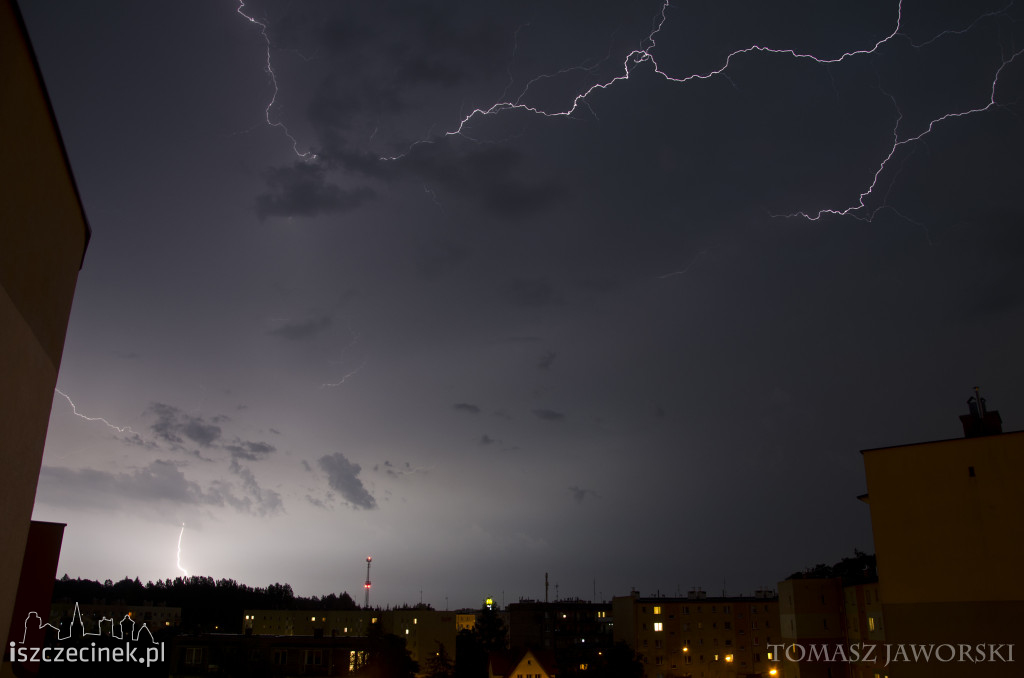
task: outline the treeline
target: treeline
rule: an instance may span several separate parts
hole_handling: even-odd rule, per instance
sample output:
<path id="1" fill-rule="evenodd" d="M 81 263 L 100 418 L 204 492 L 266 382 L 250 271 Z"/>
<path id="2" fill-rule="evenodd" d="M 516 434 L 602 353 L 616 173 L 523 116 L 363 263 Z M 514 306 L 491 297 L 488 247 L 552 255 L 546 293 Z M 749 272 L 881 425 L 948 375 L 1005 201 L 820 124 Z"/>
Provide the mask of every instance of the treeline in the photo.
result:
<path id="1" fill-rule="evenodd" d="M 72 579 L 66 575 L 55 581 L 53 602 L 89 604 L 116 604 L 177 607 L 182 609 L 182 630 L 189 633 L 215 631 L 240 632 L 245 609 L 341 610 L 354 610 L 359 608 L 347 592 L 322 596 L 302 597 L 295 595 L 290 585 L 277 583 L 264 587 L 251 587 L 231 579 L 216 580 L 211 577 L 196 576 L 152 581 L 142 584 L 138 578 L 99 582 L 87 579 Z"/>
<path id="2" fill-rule="evenodd" d="M 786 579 L 810 579 L 841 578 L 844 586 L 877 582 L 878 580 L 876 558 L 874 554 L 867 554 L 854 548 L 854 556 L 844 558 L 833 565 L 819 564 L 800 572 L 793 573 Z"/>

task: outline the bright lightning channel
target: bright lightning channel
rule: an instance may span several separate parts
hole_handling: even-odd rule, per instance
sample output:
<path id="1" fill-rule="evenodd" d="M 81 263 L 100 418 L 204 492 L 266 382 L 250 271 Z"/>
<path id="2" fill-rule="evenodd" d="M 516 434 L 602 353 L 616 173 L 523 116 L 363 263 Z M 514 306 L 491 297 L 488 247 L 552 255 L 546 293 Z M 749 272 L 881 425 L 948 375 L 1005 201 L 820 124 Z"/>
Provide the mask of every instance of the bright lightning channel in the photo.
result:
<path id="1" fill-rule="evenodd" d="M 339 381 L 332 383 L 324 383 L 321 385 L 321 389 L 330 388 L 334 388 L 342 385 L 350 378 L 357 374 L 365 364 L 365 358 L 359 365 L 342 377 Z"/>
<path id="2" fill-rule="evenodd" d="M 181 542 L 183 534 L 185 528 L 185 524 L 183 521 L 181 528 L 178 539 L 177 546 L 177 562 L 176 560 L 177 569 L 181 571 L 184 577 L 189 577 L 187 570 L 181 566 Z"/>
<path id="3" fill-rule="evenodd" d="M 92 422 L 100 422 L 111 429 L 123 434 L 127 433 L 136 434 L 129 426 L 121 427 L 113 425 L 109 421 L 102 417 L 90 417 L 78 412 L 76 405 L 68 395 L 59 389 L 55 388 L 55 392 L 66 399 L 71 406 L 74 414 L 80 418 Z"/>
<path id="4" fill-rule="evenodd" d="M 264 70 L 268 75 L 273 86 L 273 94 L 265 109 L 265 121 L 268 126 L 280 128 L 286 137 L 292 144 L 293 153 L 300 158 L 312 161 L 318 157 L 310 151 L 303 153 L 298 150 L 298 143 L 285 124 L 279 121 L 275 122 L 271 120 L 271 111 L 276 102 L 279 91 L 277 77 L 272 65 L 271 53 L 272 49 L 267 24 L 260 21 L 245 13 L 245 0 L 239 0 L 236 12 L 251 23 L 259 27 L 260 34 L 265 44 L 265 63 Z"/>

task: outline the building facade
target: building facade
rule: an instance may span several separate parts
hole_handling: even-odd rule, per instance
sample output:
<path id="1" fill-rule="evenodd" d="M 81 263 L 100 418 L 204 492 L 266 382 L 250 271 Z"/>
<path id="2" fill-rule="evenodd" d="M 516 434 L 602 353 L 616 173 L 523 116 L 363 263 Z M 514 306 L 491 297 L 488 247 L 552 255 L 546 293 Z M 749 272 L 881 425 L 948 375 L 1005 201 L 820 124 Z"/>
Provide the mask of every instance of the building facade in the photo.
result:
<path id="1" fill-rule="evenodd" d="M 89 230 L 53 112 L 18 7 L 14 0 L 0 0 L 0 76 L 4 89 L 0 123 L 4 151 L 0 155 L 0 178 L 4 190 L 0 205 L 0 376 L 0 472 L 5 488 L 0 494 L 0 513 L 5 521 L 0 544 L 0 639 L 8 637 L 26 547 L 46 434 L 76 281 L 89 237 Z"/>
<path id="2" fill-rule="evenodd" d="M 642 657 L 645 678 L 728 678 L 752 676 L 768 676 L 775 666 L 768 654 L 768 645 L 779 642 L 779 600 L 773 591 L 759 591 L 754 596 L 708 597 L 702 591 L 693 591 L 686 597 L 642 597 L 635 594 L 613 598 L 614 640 L 625 642 Z"/>
<path id="3" fill-rule="evenodd" d="M 952 648 L 957 655 L 953 660 L 907 661 L 890 667 L 893 677 L 996 676 L 1020 676 L 1019 660 L 1024 647 L 1024 579 L 1020 575 L 1024 554 L 1024 432 L 1002 433 L 998 412 L 986 411 L 983 399 L 971 398 L 971 412 L 961 417 L 965 438 L 862 450 L 877 560 L 882 614 L 887 642 L 893 645 Z M 1011 644 L 1015 662 L 1006 661 Z M 960 646 L 968 649 L 966 658 L 961 656 Z"/>

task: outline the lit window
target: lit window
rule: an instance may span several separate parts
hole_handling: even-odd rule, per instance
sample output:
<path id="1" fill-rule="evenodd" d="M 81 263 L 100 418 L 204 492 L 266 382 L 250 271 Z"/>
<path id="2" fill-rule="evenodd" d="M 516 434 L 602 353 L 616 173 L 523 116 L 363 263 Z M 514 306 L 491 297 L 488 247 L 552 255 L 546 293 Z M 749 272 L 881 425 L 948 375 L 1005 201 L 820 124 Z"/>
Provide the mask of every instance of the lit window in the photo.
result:
<path id="1" fill-rule="evenodd" d="M 653 609 L 653 614 L 655 615 L 659 615 L 663 612 L 661 606 L 654 606 Z"/>
<path id="2" fill-rule="evenodd" d="M 728 664 L 729 663 L 733 662 L 734 658 L 735 657 L 731 654 L 727 654 L 729 655 L 725 655 L 725 660 Z"/>
<path id="3" fill-rule="evenodd" d="M 661 622 L 654 622 L 654 630 L 655 632 L 659 632 L 663 631 L 663 623 Z"/>
<path id="4" fill-rule="evenodd" d="M 316 620 L 315 616 L 311 617 L 311 622 L 315 622 Z"/>
<path id="5" fill-rule="evenodd" d="M 874 617 L 870 616 L 869 616 L 867 620 L 868 622 L 869 631 L 874 631 L 876 630 L 876 626 Z"/>

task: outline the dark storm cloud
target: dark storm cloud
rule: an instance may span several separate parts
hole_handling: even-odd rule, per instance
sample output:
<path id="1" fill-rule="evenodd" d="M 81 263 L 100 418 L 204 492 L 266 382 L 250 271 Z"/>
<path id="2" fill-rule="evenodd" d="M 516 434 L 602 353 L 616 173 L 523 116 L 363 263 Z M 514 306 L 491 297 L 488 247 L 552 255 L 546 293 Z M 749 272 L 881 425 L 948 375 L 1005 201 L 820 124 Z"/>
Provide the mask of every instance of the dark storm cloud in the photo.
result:
<path id="1" fill-rule="evenodd" d="M 349 189 L 328 182 L 326 172 L 322 166 L 310 163 L 297 163 L 291 166 L 269 170 L 267 179 L 268 191 L 257 197 L 257 213 L 261 219 L 271 216 L 288 217 L 311 217 L 319 215 L 349 211 L 358 207 L 375 195 L 371 188 L 361 186 Z"/>
<path id="2" fill-rule="evenodd" d="M 454 273 L 459 265 L 467 258 L 469 252 L 463 247 L 448 240 L 436 240 L 431 242 L 420 245 L 417 249 L 414 256 L 415 269 L 418 276 L 425 280 L 434 280 L 448 274 Z"/>
<path id="3" fill-rule="evenodd" d="M 493 438 L 486 434 L 482 434 L 479 441 L 481 445 L 489 445 L 498 442 Z"/>
<path id="4" fill-rule="evenodd" d="M 325 501 L 308 494 L 304 496 L 308 502 L 312 505 L 322 509 L 327 510 L 329 507 Z"/>
<path id="5" fill-rule="evenodd" d="M 557 353 L 551 351 L 547 351 L 541 358 L 538 363 L 538 368 L 542 370 L 547 370 L 551 367 L 554 362 L 555 358 L 557 357 Z"/>
<path id="6" fill-rule="evenodd" d="M 373 472 L 382 472 L 388 476 L 394 478 L 398 478 L 411 475 L 428 473 L 428 469 L 413 467 L 409 461 L 399 465 L 394 464 L 386 459 L 382 465 L 376 463 L 373 468 Z"/>
<path id="7" fill-rule="evenodd" d="M 276 447 L 267 442 L 245 440 L 235 436 L 230 442 L 223 442 L 223 431 L 221 427 L 212 422 L 229 422 L 230 418 L 223 415 L 215 415 L 208 421 L 200 417 L 189 415 L 178 408 L 164 403 L 153 403 L 147 412 L 156 416 L 156 421 L 151 425 L 151 429 L 158 438 L 170 443 L 174 449 L 181 451 L 187 449 L 183 446 L 189 441 L 207 449 L 223 449 L 229 452 L 233 459 L 259 460 L 276 451 Z M 147 441 L 136 435 L 125 441 L 149 449 L 157 448 L 155 444 Z M 190 452 L 196 457 L 204 461 L 213 461 L 202 455 L 197 448 Z"/>
<path id="8" fill-rule="evenodd" d="M 399 112 L 422 106 L 424 96 L 462 84 L 475 77 L 489 75 L 503 64 L 512 48 L 513 36 L 507 29 L 497 27 L 490 13 L 472 5 L 462 7 L 431 3 L 404 3 L 399 7 L 384 2 L 364 5 L 338 4 L 332 17 L 313 16 L 302 6 L 291 8 L 285 18 L 275 25 L 275 36 L 279 30 L 284 40 L 306 45 L 314 35 L 330 63 L 339 64 L 323 81 L 309 109 L 310 120 L 324 127 L 347 129 L 354 125 L 357 117 Z"/>
<path id="9" fill-rule="evenodd" d="M 236 437 L 233 442 L 222 446 L 223 448 L 231 453 L 233 459 L 244 459 L 252 461 L 262 459 L 277 450 L 274 446 L 268 443 L 260 441 L 248 441 L 242 440 Z"/>
<path id="10" fill-rule="evenodd" d="M 548 421 L 562 421 L 566 418 L 563 413 L 547 409 L 535 409 L 531 412 L 539 418 Z"/>
<path id="11" fill-rule="evenodd" d="M 327 473 L 329 486 L 356 508 L 373 509 L 377 506 L 376 500 L 366 489 L 358 476 L 361 470 L 359 465 L 348 460 L 342 452 L 331 455 L 325 455 L 318 460 L 320 468 Z"/>
<path id="12" fill-rule="evenodd" d="M 288 322 L 274 329 L 268 331 L 267 335 L 276 336 L 286 339 L 296 341 L 308 339 L 320 333 L 329 330 L 333 323 L 332 317 L 327 316 L 324 316 L 295 322 Z"/>
<path id="13" fill-rule="evenodd" d="M 593 490 L 577 487 L 579 486 L 571 486 L 567 489 L 572 493 L 573 499 L 578 503 L 582 503 L 588 496 L 597 496 L 597 493 Z"/>
<path id="14" fill-rule="evenodd" d="M 518 150 L 498 146 L 457 148 L 448 139 L 440 142 L 415 146 L 400 162 L 400 167 L 421 179 L 474 200 L 490 215 L 505 218 L 520 218 L 543 211 L 567 195 L 567 190 L 561 181 L 553 178 L 541 179 L 544 172 L 541 167 L 526 167 L 524 163 L 526 156 Z M 523 180 L 523 176 L 533 177 L 530 181 Z"/>
<path id="15" fill-rule="evenodd" d="M 505 219 L 516 219 L 540 213 L 568 196 L 568 188 L 560 177 L 547 176 L 546 168 L 529 164 L 525 154 L 510 147 L 457 145 L 447 137 L 401 150 L 397 158 L 383 162 L 379 154 L 350 149 L 342 138 L 331 135 L 321 153 L 322 167 L 360 174 L 366 177 L 391 182 L 401 179 L 414 180 L 436 188 L 443 195 L 453 193 L 472 201 L 488 215 Z M 322 168 L 319 180 L 326 181 Z"/>
<path id="16" fill-rule="evenodd" d="M 114 473 L 92 469 L 72 469 L 64 467 L 44 466 L 40 474 L 41 496 L 43 501 L 71 506 L 90 505 L 117 508 L 121 499 L 151 504 L 165 502 L 190 505 L 219 506 L 228 505 L 247 510 L 244 502 L 239 503 L 238 498 L 230 492 L 230 488 L 215 482 L 205 491 L 198 483 L 188 480 L 176 464 L 168 461 L 157 460 L 143 468 L 124 473 Z"/>
<path id="17" fill-rule="evenodd" d="M 453 405 L 453 409 L 466 412 L 473 414 L 479 414 L 481 410 L 478 406 L 468 403 L 457 403 Z"/>
<path id="18" fill-rule="evenodd" d="M 375 115 L 399 113 L 407 107 L 398 91 L 377 81 L 363 81 L 356 84 L 346 84 L 347 77 L 337 74 L 333 74 L 325 79 L 317 89 L 313 99 L 306 110 L 311 123 L 325 131 L 348 130 L 357 117 L 364 114 Z"/>
<path id="19" fill-rule="evenodd" d="M 501 289 L 502 299 L 513 306 L 536 307 L 548 306 L 558 302 L 553 287 L 544 279 L 515 279 L 508 283 Z"/>
<path id="20" fill-rule="evenodd" d="M 254 503 L 253 512 L 259 515 L 272 515 L 283 511 L 283 504 L 279 493 L 273 490 L 260 487 L 254 475 L 250 469 L 239 464 L 236 459 L 232 459 L 230 470 L 242 480 L 243 486 Z"/>
<path id="21" fill-rule="evenodd" d="M 159 447 L 155 442 L 143 438 L 137 433 L 133 433 L 132 435 L 123 437 L 120 439 L 125 443 L 145 449 L 153 450 Z"/>
<path id="22" fill-rule="evenodd" d="M 153 403 L 147 412 L 156 416 L 157 420 L 151 425 L 151 429 L 157 437 L 176 446 L 182 446 L 188 440 L 205 447 L 213 446 L 221 438 L 222 430 L 218 425 L 206 422 L 203 418 L 186 414 L 178 408 L 164 403 Z"/>

